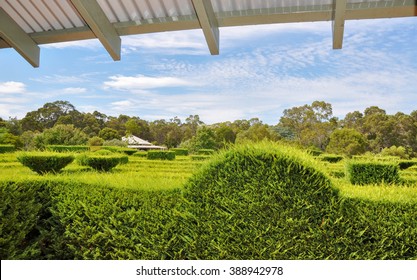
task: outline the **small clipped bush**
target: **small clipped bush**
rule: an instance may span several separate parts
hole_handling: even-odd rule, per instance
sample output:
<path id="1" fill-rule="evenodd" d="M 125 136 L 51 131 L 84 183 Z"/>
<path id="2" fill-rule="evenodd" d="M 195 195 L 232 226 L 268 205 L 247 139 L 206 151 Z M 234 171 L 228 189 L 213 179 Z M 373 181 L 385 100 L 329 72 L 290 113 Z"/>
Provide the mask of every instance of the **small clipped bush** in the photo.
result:
<path id="1" fill-rule="evenodd" d="M 326 154 L 321 154 L 318 158 L 322 161 L 333 163 L 336 163 L 344 159 L 344 157 L 340 155 Z"/>
<path id="2" fill-rule="evenodd" d="M 175 152 L 176 155 L 181 156 L 188 156 L 189 154 L 189 150 L 184 148 L 171 148 L 173 149 L 169 149 L 174 152 Z"/>
<path id="3" fill-rule="evenodd" d="M 128 156 L 135 154 L 138 150 L 130 148 L 121 148 L 123 149 L 119 150 L 127 155 L 130 155 Z"/>
<path id="4" fill-rule="evenodd" d="M 49 145 L 46 147 L 48 151 L 66 153 L 70 152 L 72 153 L 87 152 L 90 148 L 88 146 L 72 145 Z"/>
<path id="5" fill-rule="evenodd" d="M 215 150 L 213 149 L 201 149 L 197 151 L 198 155 L 210 155 L 214 154 Z"/>
<path id="6" fill-rule="evenodd" d="M 129 161 L 127 156 L 120 155 L 101 155 L 89 154 L 85 154 L 80 156 L 77 158 L 78 163 L 83 166 L 89 166 L 97 171 L 108 172 L 119 164 L 125 164 Z"/>
<path id="7" fill-rule="evenodd" d="M 347 172 L 349 179 L 351 183 L 356 185 L 377 184 L 383 183 L 390 184 L 394 184 L 400 182 L 399 168 L 397 163 L 384 162 L 376 161 L 350 161 L 347 165 Z"/>
<path id="8" fill-rule="evenodd" d="M 15 146 L 13 145 L 0 145 L 0 154 L 3 153 L 7 153 L 14 152 L 15 150 Z"/>
<path id="9" fill-rule="evenodd" d="M 147 152 L 147 159 L 154 160 L 175 160 L 176 156 L 175 152 L 169 151 L 151 150 Z"/>
<path id="10" fill-rule="evenodd" d="M 68 154 L 64 154 L 47 152 L 38 152 L 34 153 L 22 153 L 17 156 L 18 161 L 22 163 L 24 166 L 28 167 L 33 171 L 41 175 L 48 173 L 56 173 L 58 172 L 69 164 L 74 160 L 74 156 Z"/>

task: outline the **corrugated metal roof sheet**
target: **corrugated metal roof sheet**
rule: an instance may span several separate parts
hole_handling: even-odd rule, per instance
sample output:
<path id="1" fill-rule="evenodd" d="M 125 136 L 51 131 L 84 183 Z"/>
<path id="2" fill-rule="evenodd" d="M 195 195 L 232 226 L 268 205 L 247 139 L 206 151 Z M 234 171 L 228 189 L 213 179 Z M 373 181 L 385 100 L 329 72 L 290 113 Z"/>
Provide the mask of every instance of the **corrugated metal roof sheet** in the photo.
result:
<path id="1" fill-rule="evenodd" d="M 114 29 L 113 34 L 124 35 L 175 30 L 202 28 L 212 54 L 216 47 L 215 43 L 208 43 L 217 40 L 218 27 L 271 23 L 322 21 L 334 20 L 337 5 L 338 14 L 342 21 L 352 19 L 411 16 L 417 16 L 417 5 L 415 0 L 265 0 L 0 0 L 0 11 L 5 11 L 1 15 L 9 17 L 2 22 L 15 24 L 36 44 L 49 43 L 84 39 L 97 37 L 107 47 L 112 47 L 111 38 L 106 38 L 110 29 Z M 9 34 L 11 29 L 7 26 L 0 26 L 0 48 L 12 46 L 20 52 L 25 53 L 25 46 L 17 42 L 21 39 L 22 35 Z M 92 6 L 102 10 L 104 17 L 88 11 Z M 80 6 L 90 6 L 83 12 L 79 11 Z M 111 24 L 106 27 L 102 27 L 106 21 Z M 91 6 L 91 2 L 98 3 Z"/>

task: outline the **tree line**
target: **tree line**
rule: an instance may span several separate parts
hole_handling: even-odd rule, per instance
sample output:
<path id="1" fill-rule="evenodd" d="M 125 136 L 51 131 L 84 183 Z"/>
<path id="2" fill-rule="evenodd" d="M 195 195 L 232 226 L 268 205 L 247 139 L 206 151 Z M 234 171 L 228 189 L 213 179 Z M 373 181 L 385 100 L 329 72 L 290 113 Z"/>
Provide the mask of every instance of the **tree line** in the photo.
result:
<path id="1" fill-rule="evenodd" d="M 146 121 L 139 117 L 126 115 L 110 116 L 99 112 L 87 113 L 79 112 L 69 101 L 57 101 L 44 104 L 41 108 L 27 113 L 22 119 L 12 118 L 6 120 L 0 119 L 0 144 L 12 144 L 21 149 L 41 149 L 48 145 L 123 145 L 121 137 L 132 134 L 158 145 L 187 148 L 193 151 L 204 148 L 209 149 L 220 149 L 232 143 L 241 143 L 247 141 L 259 141 L 266 140 L 291 142 L 306 148 L 351 156 L 368 152 L 399 156 L 404 158 L 417 156 L 417 109 L 409 115 L 401 112 L 391 115 L 377 106 L 368 107 L 362 112 L 356 111 L 348 113 L 342 120 L 332 115 L 332 104 L 322 101 L 315 101 L 311 104 L 285 109 L 276 125 L 267 125 L 257 118 L 229 121 L 208 125 L 203 122 L 198 115 L 189 115 L 184 122 L 177 117 L 167 120 Z"/>

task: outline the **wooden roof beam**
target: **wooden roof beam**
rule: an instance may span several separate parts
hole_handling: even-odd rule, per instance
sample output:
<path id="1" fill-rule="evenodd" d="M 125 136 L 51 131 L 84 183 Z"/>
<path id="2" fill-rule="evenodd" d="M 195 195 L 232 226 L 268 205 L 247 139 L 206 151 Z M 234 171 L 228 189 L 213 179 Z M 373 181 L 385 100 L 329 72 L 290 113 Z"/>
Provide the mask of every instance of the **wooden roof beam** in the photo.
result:
<path id="1" fill-rule="evenodd" d="M 95 35 L 100 41 L 113 59 L 113 60 L 117 61 L 121 59 L 121 40 L 118 33 L 113 25 L 109 20 L 100 6 L 95 0 L 70 0 L 75 8 L 76 9 Z"/>
<path id="2" fill-rule="evenodd" d="M 332 20 L 333 40 L 333 49 L 341 49 L 343 44 L 344 33 L 344 29 L 346 16 L 346 10 L 347 0 L 334 0 L 334 7 Z"/>
<path id="3" fill-rule="evenodd" d="M 192 0 L 193 5 L 198 19 L 203 32 L 211 54 L 214 55 L 219 55 L 219 25 L 212 6 L 211 1 L 207 0 Z"/>
<path id="4" fill-rule="evenodd" d="M 0 36 L 6 43 L 12 47 L 24 58 L 34 67 L 39 67 L 40 55 L 40 49 L 38 45 L 34 41 L 0 6 Z"/>

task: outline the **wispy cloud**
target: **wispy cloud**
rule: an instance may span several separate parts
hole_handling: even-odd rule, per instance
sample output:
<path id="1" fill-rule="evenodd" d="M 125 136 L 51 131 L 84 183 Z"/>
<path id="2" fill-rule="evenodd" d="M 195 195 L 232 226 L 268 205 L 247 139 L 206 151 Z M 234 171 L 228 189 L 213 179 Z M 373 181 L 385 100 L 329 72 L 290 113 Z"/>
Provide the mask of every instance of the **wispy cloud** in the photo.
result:
<path id="1" fill-rule="evenodd" d="M 7 81 L 9 82 L 0 82 L 0 94 L 20 93 L 24 93 L 26 90 L 26 86 L 24 83 L 12 81 Z"/>
<path id="2" fill-rule="evenodd" d="M 142 75 L 130 76 L 125 76 L 119 75 L 117 76 L 110 76 L 108 80 L 104 82 L 104 88 L 108 89 L 109 88 L 121 90 L 145 90 L 159 88 L 163 88 L 184 87 L 196 85 L 196 84 L 190 81 L 183 79 L 175 77 L 151 77 Z"/>
<path id="3" fill-rule="evenodd" d="M 87 89 L 82 87 L 70 87 L 62 89 L 62 94 L 81 94 L 87 92 Z"/>
<path id="4" fill-rule="evenodd" d="M 75 76 L 76 75 L 62 75 L 55 74 L 51 75 L 46 75 L 34 78 L 30 78 L 30 80 L 41 83 L 48 84 L 66 84 L 83 83 L 87 81 L 88 81 L 88 76 L 90 76 L 90 74 L 83 74 Z"/>

